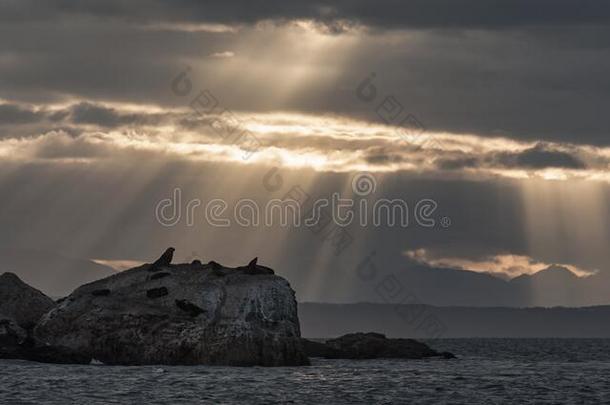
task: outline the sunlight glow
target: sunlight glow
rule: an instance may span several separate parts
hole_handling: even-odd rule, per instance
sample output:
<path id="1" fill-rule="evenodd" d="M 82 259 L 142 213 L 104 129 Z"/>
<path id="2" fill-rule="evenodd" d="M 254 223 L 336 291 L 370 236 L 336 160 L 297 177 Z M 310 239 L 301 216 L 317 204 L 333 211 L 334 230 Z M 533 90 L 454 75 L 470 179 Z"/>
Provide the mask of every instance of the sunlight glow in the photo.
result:
<path id="1" fill-rule="evenodd" d="M 430 257 L 429 253 L 424 249 L 418 249 L 405 252 L 406 256 L 420 263 L 435 267 L 440 267 L 458 269 L 490 274 L 504 278 L 513 278 L 524 274 L 531 275 L 554 265 L 565 267 L 579 277 L 585 277 L 596 273 L 596 270 L 588 270 L 579 268 L 573 265 L 567 264 L 546 263 L 538 261 L 531 257 L 521 255 L 503 254 L 476 259 L 463 258 L 457 257 L 442 257 L 436 258 Z"/>
<path id="2" fill-rule="evenodd" d="M 96 108 L 106 108 L 118 117 L 111 129 L 92 123 L 86 123 L 25 137 L 8 137 L 0 140 L 0 156 L 13 162 L 26 161 L 92 161 L 102 159 L 127 159 L 135 154 L 156 155 L 163 159 L 191 162 L 224 162 L 238 165 L 251 164 L 276 165 L 292 168 L 309 168 L 321 172 L 341 172 L 364 171 L 384 173 L 389 172 L 403 172 L 421 176 L 450 179 L 482 179 L 503 178 L 527 181 L 554 181 L 581 180 L 610 183 L 610 175 L 606 169 L 610 162 L 610 149 L 588 146 L 527 142 L 468 134 L 457 134 L 442 132 L 427 132 L 424 137 L 413 140 L 402 138 L 396 127 L 340 116 L 299 114 L 287 112 L 260 113 L 248 112 L 233 112 L 242 129 L 226 137 L 209 124 L 217 121 L 223 125 L 223 115 L 200 116 L 187 107 L 165 109 L 158 106 L 103 102 L 95 104 Z M 571 167 L 548 167 L 527 163 L 535 156 L 573 156 L 583 164 Z M 65 103 L 27 107 L 34 110 L 57 111 L 78 105 L 80 101 L 72 100 L 72 104 Z M 248 131 L 250 138 L 243 138 L 240 131 Z"/>

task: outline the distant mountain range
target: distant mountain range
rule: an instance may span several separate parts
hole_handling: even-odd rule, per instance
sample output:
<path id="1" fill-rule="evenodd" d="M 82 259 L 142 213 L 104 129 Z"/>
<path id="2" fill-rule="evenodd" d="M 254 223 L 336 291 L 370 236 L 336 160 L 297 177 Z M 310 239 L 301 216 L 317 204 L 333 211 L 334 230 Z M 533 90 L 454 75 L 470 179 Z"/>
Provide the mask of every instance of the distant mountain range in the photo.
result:
<path id="1" fill-rule="evenodd" d="M 522 275 L 509 280 L 491 274 L 458 269 L 433 267 L 410 260 L 402 270 L 392 270 L 392 266 L 379 266 L 380 273 L 374 281 L 361 280 L 350 287 L 339 302 L 415 303 L 440 306 L 491 307 L 552 307 L 557 306 L 574 307 L 610 304 L 610 275 L 603 272 L 587 277 L 579 277 L 565 267 L 553 265 L 532 275 Z M 115 268 L 132 267 L 132 261 L 124 261 L 123 267 L 114 265 L 110 261 L 73 258 L 47 251 L 0 248 L 0 272 L 13 272 L 27 283 L 54 297 L 65 296 L 80 285 L 117 273 Z M 288 276 L 298 296 L 303 287 Z M 332 280 L 332 270 L 329 270 L 329 280 Z M 329 301 L 335 295 L 331 291 Z"/>
<path id="2" fill-rule="evenodd" d="M 610 276 L 601 273 L 586 277 L 579 277 L 565 267 L 553 265 L 532 275 L 524 275 L 508 280 L 485 273 L 447 268 L 437 268 L 419 264 L 414 264 L 403 270 L 391 273 L 405 291 L 417 297 L 419 302 L 432 305 L 447 306 L 493 306 L 522 307 L 585 306 L 610 304 Z M 380 293 L 375 301 L 391 303 L 400 302 L 400 298 L 384 300 Z"/>
<path id="3" fill-rule="evenodd" d="M 19 249 L 0 249 L 0 273 L 7 272 L 12 272 L 18 275 L 23 281 L 50 296 L 56 298 L 65 296 L 81 285 L 116 273 L 111 267 L 99 264 L 90 260 L 66 257 L 61 255 L 46 251 Z"/>
<path id="4" fill-rule="evenodd" d="M 487 308 L 475 307 L 436 307 L 425 305 L 402 305 L 362 303 L 356 304 L 301 303 L 298 308 L 302 336 L 309 338 L 328 338 L 340 336 L 347 333 L 372 331 L 383 333 L 390 337 L 439 338 L 488 337 L 523 338 L 610 338 L 610 306 L 605 306 L 574 308 L 513 308 L 491 307 Z"/>

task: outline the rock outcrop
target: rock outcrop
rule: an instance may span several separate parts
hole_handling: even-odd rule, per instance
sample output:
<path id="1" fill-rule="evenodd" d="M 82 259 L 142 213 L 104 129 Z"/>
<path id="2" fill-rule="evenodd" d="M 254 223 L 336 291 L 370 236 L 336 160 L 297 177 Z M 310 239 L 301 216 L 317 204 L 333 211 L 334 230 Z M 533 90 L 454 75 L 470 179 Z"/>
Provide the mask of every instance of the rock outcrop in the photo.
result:
<path id="1" fill-rule="evenodd" d="M 0 358 L 20 358 L 22 351 L 21 347 L 28 337 L 27 331 L 21 327 L 12 319 L 5 318 L 0 320 Z"/>
<path id="2" fill-rule="evenodd" d="M 31 330 L 41 317 L 55 305 L 53 300 L 37 290 L 23 282 L 19 277 L 12 273 L 3 273 L 0 277 L 0 358 L 15 358 L 22 350 L 21 346 L 28 340 Z"/>
<path id="3" fill-rule="evenodd" d="M 294 291 L 286 280 L 273 274 L 272 270 L 254 263 L 241 268 L 230 269 L 213 262 L 205 266 L 200 263 L 154 266 L 155 273 L 151 274 L 152 265 L 148 264 L 128 270 L 80 287 L 53 309 L 42 317 L 35 329 L 34 338 L 52 347 L 62 347 L 108 364 L 140 365 L 145 364 L 188 364 L 291 366 L 309 364 L 302 345 Z"/>
<path id="4" fill-rule="evenodd" d="M 303 344 L 308 356 L 315 357 L 322 357 L 330 359 L 366 359 L 387 358 L 420 359 L 432 357 L 454 358 L 453 354 L 446 352 L 439 353 L 423 343 L 412 339 L 388 339 L 385 335 L 378 333 L 353 333 L 344 335 L 338 338 L 328 340 L 324 343 L 311 341 L 303 339 Z"/>
<path id="5" fill-rule="evenodd" d="M 0 320 L 5 319 L 9 319 L 13 321 L 22 328 L 29 329 L 33 327 L 43 315 L 55 306 L 55 302 L 40 291 L 23 282 L 16 274 L 6 272 L 0 275 Z"/>
<path id="6" fill-rule="evenodd" d="M 303 347 L 308 357 L 313 357 L 333 359 L 344 358 L 348 358 L 339 351 L 325 344 L 324 342 L 311 340 L 303 338 L 302 341 Z"/>
<path id="7" fill-rule="evenodd" d="M 55 306 L 54 300 L 20 280 L 15 274 L 5 273 L 0 276 L 0 359 L 20 359 L 43 362 L 60 363 L 87 363 L 89 358 L 65 348 L 40 345 L 31 335 L 33 327 L 43 315 Z"/>

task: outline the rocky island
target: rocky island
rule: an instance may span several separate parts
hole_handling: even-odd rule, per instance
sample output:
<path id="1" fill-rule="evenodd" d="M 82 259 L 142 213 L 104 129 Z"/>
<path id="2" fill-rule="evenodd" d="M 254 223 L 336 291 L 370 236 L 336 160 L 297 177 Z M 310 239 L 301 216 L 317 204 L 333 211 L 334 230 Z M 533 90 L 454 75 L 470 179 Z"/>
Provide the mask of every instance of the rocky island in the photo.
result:
<path id="1" fill-rule="evenodd" d="M 169 248 L 156 262 L 139 266 L 79 287 L 72 294 L 55 302 L 8 272 L 0 276 L 0 358 L 11 358 L 60 363 L 87 363 L 94 361 L 112 365 L 131 365 L 164 364 L 169 365 L 294 366 L 309 365 L 308 356 L 334 358 L 365 358 L 388 357 L 415 358 L 431 357 L 440 355 L 422 343 L 407 339 L 388 339 L 378 334 L 353 334 L 322 343 L 311 342 L 301 338 L 295 294 L 287 281 L 253 259 L 247 266 L 228 268 L 213 261 L 204 264 L 197 260 L 187 264 L 171 264 L 173 249 Z"/>
<path id="2" fill-rule="evenodd" d="M 330 359 L 351 359 L 358 360 L 388 358 L 411 359 L 422 359 L 432 357 L 441 357 L 447 359 L 455 358 L 454 355 L 448 352 L 438 352 L 432 349 L 424 343 L 411 339 L 389 339 L 385 335 L 378 333 L 371 332 L 367 333 L 350 333 L 334 339 L 330 339 L 323 342 L 319 342 L 306 339 L 302 339 L 305 350 L 309 357 L 320 357 Z"/>

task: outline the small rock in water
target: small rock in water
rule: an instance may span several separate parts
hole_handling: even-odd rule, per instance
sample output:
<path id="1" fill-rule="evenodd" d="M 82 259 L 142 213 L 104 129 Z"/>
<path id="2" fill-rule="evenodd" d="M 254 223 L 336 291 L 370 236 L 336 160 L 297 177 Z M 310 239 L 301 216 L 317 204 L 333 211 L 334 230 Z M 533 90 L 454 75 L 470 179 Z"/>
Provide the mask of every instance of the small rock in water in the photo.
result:
<path id="1" fill-rule="evenodd" d="M 445 351 L 440 353 L 440 356 L 445 359 L 455 359 L 457 358 L 454 354 Z"/>
<path id="2" fill-rule="evenodd" d="M 452 353 L 446 352 L 439 353 L 432 349 L 424 343 L 411 339 L 397 338 L 388 338 L 384 335 L 379 333 L 370 332 L 368 333 L 355 333 L 347 334 L 337 338 L 328 340 L 323 343 L 302 339 L 303 345 L 309 356 L 336 359 L 366 359 L 389 358 L 421 359 L 431 357 L 441 357 L 447 359 L 455 358 Z"/>

